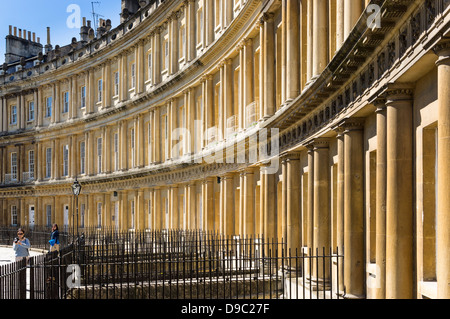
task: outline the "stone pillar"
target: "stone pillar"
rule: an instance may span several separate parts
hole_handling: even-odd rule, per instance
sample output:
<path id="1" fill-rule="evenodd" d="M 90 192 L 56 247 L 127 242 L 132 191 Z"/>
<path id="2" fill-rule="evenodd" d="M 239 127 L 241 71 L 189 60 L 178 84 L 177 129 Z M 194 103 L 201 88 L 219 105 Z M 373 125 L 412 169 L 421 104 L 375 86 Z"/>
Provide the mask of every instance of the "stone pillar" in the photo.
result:
<path id="1" fill-rule="evenodd" d="M 353 29 L 362 13 L 363 10 L 361 1 L 349 0 L 344 0 L 344 35 L 343 42 L 349 36 L 352 30 Z"/>
<path id="2" fill-rule="evenodd" d="M 111 99 L 112 95 L 113 97 L 113 92 L 112 88 L 113 78 L 112 80 L 113 75 L 111 71 L 111 61 L 107 60 L 104 66 L 103 85 L 104 86 L 103 90 L 104 94 L 103 99 L 103 106 L 104 108 L 108 108 L 112 106 Z M 142 52 L 143 54 L 143 50 L 142 48 Z"/>
<path id="3" fill-rule="evenodd" d="M 36 105 L 37 115 L 36 113 L 37 121 L 37 126 L 38 128 L 42 127 L 43 123 L 43 117 L 45 112 L 44 109 L 44 104 L 42 100 L 43 99 L 42 92 L 42 87 L 38 87 L 38 99 Z M 6 100 L 5 103 L 6 105 Z"/>
<path id="4" fill-rule="evenodd" d="M 341 47 L 344 42 L 344 4 L 345 0 L 336 0 L 336 50 L 338 51 Z"/>
<path id="5" fill-rule="evenodd" d="M 269 173 L 270 171 L 269 164 L 263 164 L 260 169 L 261 171 L 261 194 L 262 199 L 260 207 L 263 213 L 262 225 L 264 237 L 266 242 L 278 239 L 277 238 L 277 207 L 276 203 L 277 199 L 276 194 L 276 184 L 275 175 Z"/>
<path id="6" fill-rule="evenodd" d="M 343 255 L 344 251 L 344 212 L 345 208 L 344 185 L 345 167 L 344 154 L 345 150 L 344 145 L 344 129 L 341 127 L 335 129 L 337 133 L 337 155 L 338 159 L 337 164 L 337 187 L 336 220 L 337 246 L 339 255 Z M 339 266 L 339 278 L 342 278 L 339 281 L 339 287 L 338 292 L 343 294 L 344 290 L 344 283 L 342 279 L 344 276 L 344 264 L 342 258 L 338 258 Z"/>
<path id="7" fill-rule="evenodd" d="M 2 97 L 0 97 L 0 133 L 4 132 L 5 131 L 3 126 L 4 118 L 5 117 L 7 117 L 6 113 L 4 113 L 3 104 L 4 98 Z"/>
<path id="8" fill-rule="evenodd" d="M 205 0 L 203 2 L 205 22 L 205 27 L 204 29 L 206 37 L 205 36 L 206 41 L 205 46 L 208 46 L 214 42 L 215 36 L 214 14 L 214 1 L 212 0 Z"/>
<path id="9" fill-rule="evenodd" d="M 160 65 L 161 57 L 161 27 L 156 27 L 154 30 L 154 43 L 153 48 L 155 48 L 154 53 L 153 51 L 154 59 L 153 68 L 154 72 L 153 77 L 153 83 L 156 87 L 161 81 L 161 69 Z"/>
<path id="10" fill-rule="evenodd" d="M 387 176 L 386 219 L 386 299 L 409 299 L 413 297 L 413 269 L 414 265 L 413 256 L 413 170 L 413 106 L 412 91 L 409 87 L 397 85 L 389 88 L 387 95 Z"/>
<path id="11" fill-rule="evenodd" d="M 243 232 L 244 236 L 248 237 L 256 235 L 255 214 L 255 200 L 254 191 L 255 193 L 254 184 L 254 170 L 250 168 L 245 170 L 240 174 L 243 178 L 243 185 L 241 185 L 241 192 L 243 192 L 243 200 L 244 198 L 243 209 L 244 209 L 243 218 L 244 227 Z"/>
<path id="12" fill-rule="evenodd" d="M 264 16 L 264 80 L 263 84 L 264 86 L 264 118 L 268 118 L 272 116 L 275 112 L 275 45 L 274 22 L 274 17 L 273 13 L 265 13 Z"/>
<path id="13" fill-rule="evenodd" d="M 187 185 L 186 190 L 187 188 L 187 193 L 186 197 L 187 201 L 186 207 L 188 216 L 189 223 L 188 224 L 188 229 L 192 230 L 196 230 L 200 228 L 199 227 L 197 215 L 197 207 L 196 203 L 197 199 L 196 194 L 196 186 L 195 181 L 192 181 Z"/>
<path id="14" fill-rule="evenodd" d="M 437 228 L 437 264 L 436 268 L 438 290 L 437 297 L 443 299 L 450 299 L 450 253 L 449 249 L 450 245 L 450 197 L 449 193 L 450 185 L 450 170 L 449 166 L 450 160 L 450 65 L 450 41 L 446 41 L 436 46 L 435 51 L 439 58 L 437 62 L 438 72 L 438 107 L 439 111 L 438 122 L 438 192 L 438 205 Z"/>
<path id="15" fill-rule="evenodd" d="M 186 35 L 187 33 L 188 48 L 187 52 L 188 58 L 188 62 L 192 61 L 196 56 L 196 20 L 195 1 L 193 0 L 188 0 L 187 19 L 187 30 Z"/>
<path id="16" fill-rule="evenodd" d="M 178 185 L 171 185 L 169 189 L 169 206 L 170 204 L 169 213 L 170 211 L 169 221 L 170 229 L 171 229 L 175 230 L 180 229 L 180 224 L 178 198 Z"/>
<path id="17" fill-rule="evenodd" d="M 174 74 L 179 71 L 178 70 L 179 48 L 179 39 L 178 41 L 179 35 L 178 22 L 179 12 L 174 12 L 171 16 L 171 22 L 170 20 L 171 26 L 170 30 L 171 32 L 170 38 L 171 40 L 171 44 L 170 46 L 171 50 L 170 54 L 171 60 L 170 70 L 170 74 Z"/>
<path id="18" fill-rule="evenodd" d="M 364 144 L 363 139 L 364 133 L 363 126 L 364 120 L 357 118 L 352 118 L 347 120 L 341 125 L 344 129 L 344 234 L 344 283 L 346 291 L 346 297 L 351 298 L 363 298 L 365 295 L 365 263 L 364 230 Z"/>
<path id="19" fill-rule="evenodd" d="M 313 35 L 314 30 L 313 29 L 313 7 L 315 4 L 314 0 L 308 0 L 307 7 L 307 73 L 306 71 L 307 77 L 307 82 L 311 82 L 310 81 L 313 75 L 313 44 L 314 40 Z"/>
<path id="20" fill-rule="evenodd" d="M 312 79 L 317 78 L 323 71 L 327 64 L 327 49 L 328 45 L 327 30 L 327 0 L 314 0 L 313 13 L 313 58 L 312 75 Z"/>
<path id="21" fill-rule="evenodd" d="M 312 249 L 314 245 L 314 148 L 312 144 L 307 146 L 308 150 L 308 183 L 307 187 L 308 191 L 308 195 L 307 202 L 308 202 L 307 209 L 307 214 L 306 218 L 307 226 L 306 224 L 307 234 L 307 247 Z"/>
<path id="22" fill-rule="evenodd" d="M 144 92 L 144 81 L 145 83 L 144 77 L 145 79 L 144 72 L 145 68 L 144 49 L 144 40 L 140 40 L 137 45 L 136 50 L 136 71 L 135 69 L 136 75 L 136 94 L 140 94 Z"/>
<path id="23" fill-rule="evenodd" d="M 244 65 L 244 83 L 243 87 L 244 101 L 244 118 L 246 118 L 246 107 L 251 104 L 255 100 L 254 95 L 254 70 L 253 47 L 253 43 L 252 39 L 245 39 L 243 43 Z"/>
<path id="24" fill-rule="evenodd" d="M 214 189 L 214 185 L 215 177 L 209 177 L 204 180 L 204 196 L 203 209 L 205 221 L 205 225 L 204 230 L 209 231 L 215 231 L 215 223 L 220 221 L 215 221 L 215 212 Z"/>
<path id="25" fill-rule="evenodd" d="M 161 156 L 161 149 L 160 124 L 160 108 L 158 107 L 154 109 L 153 116 L 153 134 L 154 144 L 153 153 L 154 151 L 153 158 L 155 163 L 159 163 L 162 161 Z"/>
<path id="26" fill-rule="evenodd" d="M 137 122 L 137 133 L 136 131 L 137 137 L 137 141 L 136 145 L 137 149 L 137 166 L 142 169 L 145 165 L 145 159 L 144 155 L 145 145 L 145 135 L 144 120 L 144 116 L 142 113 L 138 115 Z"/>
<path id="27" fill-rule="evenodd" d="M 128 77 L 127 73 L 128 73 L 127 52 L 123 52 L 119 59 L 119 78 L 120 76 L 119 85 L 119 100 L 122 102 L 127 100 L 128 96 Z"/>
<path id="28" fill-rule="evenodd" d="M 331 234 L 330 223 L 331 219 L 330 202 L 330 170 L 329 147 L 329 140 L 324 138 L 313 140 L 314 154 L 314 186 L 313 191 L 314 195 L 313 220 L 314 229 L 313 234 L 313 248 L 312 255 L 316 257 L 317 253 L 319 256 L 323 255 L 323 248 L 327 254 L 331 245 Z M 325 272 L 324 270 L 323 263 L 318 262 L 318 266 L 314 261 L 312 271 L 315 280 L 319 280 L 322 285 L 329 280 L 329 267 L 325 267 Z"/>
<path id="29" fill-rule="evenodd" d="M 124 171 L 128 170 L 128 152 L 129 152 L 127 140 L 127 135 L 128 131 L 127 122 L 128 121 L 124 120 L 119 123 L 120 131 L 120 152 L 121 160 L 120 158 L 121 166 L 121 170 Z"/>
<path id="30" fill-rule="evenodd" d="M 296 152 L 292 152 L 287 154 L 284 158 L 286 168 L 285 168 L 283 176 L 283 184 L 286 188 L 286 235 L 287 249 L 291 251 L 291 256 L 299 255 L 301 254 L 302 240 L 301 213 L 300 168 L 300 153 Z"/>
<path id="31" fill-rule="evenodd" d="M 146 229 L 145 223 L 146 217 L 145 210 L 144 192 L 141 188 L 141 190 L 136 191 L 137 195 L 135 200 L 137 201 L 137 207 L 135 215 L 137 216 L 136 221 L 137 225 L 136 229 L 142 231 Z"/>
<path id="32" fill-rule="evenodd" d="M 386 211 L 386 182 L 387 174 L 386 167 L 387 169 L 386 155 L 387 145 L 386 134 L 387 130 L 386 123 L 386 102 L 383 98 L 374 102 L 374 104 L 377 108 L 376 112 L 377 130 L 377 142 L 376 165 L 376 263 L 380 273 L 376 273 L 377 281 L 380 285 L 375 292 L 376 299 L 385 299 L 386 295 Z"/>
<path id="33" fill-rule="evenodd" d="M 26 127 L 27 112 L 27 108 L 25 104 L 25 98 L 24 94 L 20 94 L 20 105 L 18 105 L 18 111 L 19 109 L 18 118 L 20 124 L 19 128 L 23 131 Z"/>
<path id="34" fill-rule="evenodd" d="M 161 191 L 160 187 L 155 187 L 153 190 L 153 198 L 152 202 L 153 208 L 153 212 L 155 215 L 154 219 L 155 221 L 154 230 L 158 231 L 163 229 L 163 220 L 161 202 Z"/>
<path id="35" fill-rule="evenodd" d="M 174 159 L 178 158 L 179 154 L 178 141 L 174 139 L 173 134 L 178 127 L 178 111 L 177 100 L 172 98 L 169 102 L 168 107 L 170 111 L 169 112 L 169 158 Z"/>
<path id="36" fill-rule="evenodd" d="M 79 92 L 78 87 L 78 75 L 74 75 L 71 79 L 71 89 L 72 87 L 71 94 L 70 104 L 69 115 L 69 119 L 72 119 L 77 118 L 77 110 L 79 105 L 78 100 L 78 96 Z"/>
<path id="37" fill-rule="evenodd" d="M 287 62 L 286 75 L 286 98 L 287 102 L 294 100 L 299 95 L 300 91 L 300 47 L 299 49 L 300 34 L 299 11 L 300 1 L 287 1 L 286 18 L 287 22 L 286 39 L 286 58 Z"/>
<path id="38" fill-rule="evenodd" d="M 234 177 L 232 173 L 226 174 L 221 177 L 222 190 L 223 210 L 222 214 L 223 218 L 223 234 L 226 236 L 232 236 L 236 234 L 235 227 L 235 222 L 236 216 L 235 212 L 234 187 Z"/>
<path id="39" fill-rule="evenodd" d="M 87 96 L 86 100 L 87 104 L 86 108 L 87 114 L 91 114 L 94 113 L 94 109 L 96 102 L 96 90 L 95 71 L 96 70 L 92 69 L 90 70 L 89 71 L 89 88 L 87 91 L 90 93 Z"/>
<path id="40" fill-rule="evenodd" d="M 3 168 L 6 164 L 5 163 L 4 156 L 3 154 L 5 149 L 4 147 L 0 147 L 0 157 L 1 161 L 0 166 L 0 184 L 1 186 L 4 182 L 4 176 L 6 173 Z M 2 211 L 0 209 L 0 223 L 1 221 L 1 215 Z M 1 200 L 0 203 L 1 205 Z"/>
<path id="41" fill-rule="evenodd" d="M 205 87 L 205 104 L 204 108 L 206 124 L 205 129 L 208 132 L 206 137 L 205 146 L 208 145 L 211 139 L 211 134 L 210 130 L 213 126 L 214 120 L 214 91 L 213 84 L 212 75 L 208 75 L 206 76 Z"/>

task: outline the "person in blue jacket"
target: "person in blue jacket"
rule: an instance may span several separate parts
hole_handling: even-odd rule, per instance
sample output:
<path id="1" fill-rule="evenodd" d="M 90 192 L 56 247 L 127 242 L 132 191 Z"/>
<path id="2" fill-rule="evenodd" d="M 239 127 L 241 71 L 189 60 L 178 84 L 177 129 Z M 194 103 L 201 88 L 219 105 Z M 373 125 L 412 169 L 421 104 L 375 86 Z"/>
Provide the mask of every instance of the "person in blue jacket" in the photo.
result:
<path id="1" fill-rule="evenodd" d="M 19 227 L 17 234 L 18 237 L 14 239 L 13 248 L 15 255 L 16 261 L 19 261 L 30 256 L 29 254 L 29 250 L 31 247 L 30 241 L 25 237 L 25 233 L 23 229 Z"/>
<path id="2" fill-rule="evenodd" d="M 52 229 L 51 238 L 49 242 L 50 244 L 50 252 L 55 251 L 59 251 L 60 242 L 59 241 L 59 231 L 58 226 L 57 224 L 53 224 Z"/>

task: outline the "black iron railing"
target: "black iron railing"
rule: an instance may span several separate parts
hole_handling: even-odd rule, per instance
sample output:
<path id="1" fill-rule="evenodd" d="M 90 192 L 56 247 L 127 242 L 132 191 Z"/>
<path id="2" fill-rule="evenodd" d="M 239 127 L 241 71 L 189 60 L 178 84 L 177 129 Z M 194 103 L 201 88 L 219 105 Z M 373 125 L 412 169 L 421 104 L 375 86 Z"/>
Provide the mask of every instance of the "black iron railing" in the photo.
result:
<path id="1" fill-rule="evenodd" d="M 300 251 L 287 249 L 285 242 L 267 241 L 261 237 L 226 237 L 216 234 L 197 231 L 123 232 L 101 232 L 95 231 L 85 234 L 73 243 L 56 252 L 28 259 L 28 265 L 18 263 L 8 269 L 0 268 L 0 283 L 9 294 L 3 293 L 0 298 L 9 299 L 23 298 L 38 299 L 271 299 L 340 298 L 338 293 L 341 255 L 332 251 L 304 249 Z M 22 285 L 27 285 L 27 293 L 24 297 Z M 25 283 L 16 277 L 26 278 Z M 20 274 L 28 270 L 28 276 Z"/>

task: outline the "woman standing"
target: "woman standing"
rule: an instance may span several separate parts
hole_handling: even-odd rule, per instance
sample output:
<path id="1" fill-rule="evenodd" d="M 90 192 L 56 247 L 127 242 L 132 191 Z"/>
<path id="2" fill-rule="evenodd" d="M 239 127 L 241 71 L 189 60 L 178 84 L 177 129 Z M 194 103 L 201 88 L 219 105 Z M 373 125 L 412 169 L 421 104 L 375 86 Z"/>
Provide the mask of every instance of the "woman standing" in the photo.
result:
<path id="1" fill-rule="evenodd" d="M 57 224 L 53 224 L 52 229 L 51 238 L 49 242 L 51 247 L 50 248 L 50 252 L 55 251 L 59 251 L 60 246 L 59 237 L 59 231 L 58 226 Z"/>
<path id="2" fill-rule="evenodd" d="M 15 255 L 16 261 L 19 261 L 25 258 L 29 257 L 29 250 L 31 247 L 30 241 L 25 237 L 25 233 L 23 229 L 19 227 L 17 234 L 18 237 L 14 239 L 13 248 Z"/>

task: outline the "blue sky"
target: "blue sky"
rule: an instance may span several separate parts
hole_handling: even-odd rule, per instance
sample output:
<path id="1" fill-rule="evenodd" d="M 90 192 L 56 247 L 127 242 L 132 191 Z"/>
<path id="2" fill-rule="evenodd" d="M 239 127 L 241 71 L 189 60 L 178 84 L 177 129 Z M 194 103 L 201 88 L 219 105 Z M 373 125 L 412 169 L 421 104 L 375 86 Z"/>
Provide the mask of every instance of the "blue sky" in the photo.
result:
<path id="1" fill-rule="evenodd" d="M 9 32 L 9 25 L 15 26 L 19 29 L 30 31 L 36 33 L 36 37 L 40 37 L 42 45 L 46 45 L 46 33 L 47 27 L 51 27 L 51 42 L 53 47 L 57 44 L 61 46 L 69 44 L 74 36 L 79 40 L 79 29 L 68 27 L 67 21 L 73 12 L 67 12 L 67 8 L 72 4 L 80 6 L 81 12 L 81 17 L 85 17 L 89 20 L 92 20 L 92 1 L 100 3 L 94 5 L 95 12 L 105 17 L 99 17 L 106 19 L 111 19 L 113 28 L 119 25 L 120 21 L 121 0 L 1 0 L 0 5 L 0 64 L 4 62 L 4 58 L 6 42 L 5 38 Z"/>

